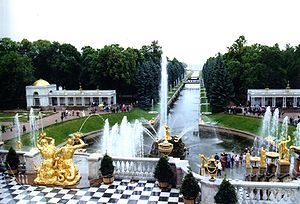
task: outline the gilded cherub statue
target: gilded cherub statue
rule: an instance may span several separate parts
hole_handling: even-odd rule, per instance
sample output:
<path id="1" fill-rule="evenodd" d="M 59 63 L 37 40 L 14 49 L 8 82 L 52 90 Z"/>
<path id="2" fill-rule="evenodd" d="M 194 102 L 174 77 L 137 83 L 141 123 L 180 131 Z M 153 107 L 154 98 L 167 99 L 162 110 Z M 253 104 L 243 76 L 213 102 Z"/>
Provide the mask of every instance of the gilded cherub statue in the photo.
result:
<path id="1" fill-rule="evenodd" d="M 266 149 L 265 151 L 264 147 L 262 147 L 260 153 L 260 167 L 266 167 Z"/>
<path id="2" fill-rule="evenodd" d="M 278 145 L 279 161 L 281 162 L 285 162 L 289 163 L 289 149 L 287 147 L 287 143 L 291 141 L 291 137 L 289 135 L 287 140 L 281 140 Z"/>

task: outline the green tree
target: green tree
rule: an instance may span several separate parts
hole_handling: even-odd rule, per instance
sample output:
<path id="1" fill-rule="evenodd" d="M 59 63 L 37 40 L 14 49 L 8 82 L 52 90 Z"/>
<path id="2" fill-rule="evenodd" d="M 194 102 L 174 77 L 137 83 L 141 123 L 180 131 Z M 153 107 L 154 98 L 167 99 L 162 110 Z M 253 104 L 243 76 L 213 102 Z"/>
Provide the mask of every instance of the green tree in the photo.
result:
<path id="1" fill-rule="evenodd" d="M 238 199 L 237 198 L 236 192 L 234 187 L 229 181 L 224 178 L 221 184 L 217 193 L 214 198 L 216 203 L 219 204 L 233 204 L 237 203 Z"/>

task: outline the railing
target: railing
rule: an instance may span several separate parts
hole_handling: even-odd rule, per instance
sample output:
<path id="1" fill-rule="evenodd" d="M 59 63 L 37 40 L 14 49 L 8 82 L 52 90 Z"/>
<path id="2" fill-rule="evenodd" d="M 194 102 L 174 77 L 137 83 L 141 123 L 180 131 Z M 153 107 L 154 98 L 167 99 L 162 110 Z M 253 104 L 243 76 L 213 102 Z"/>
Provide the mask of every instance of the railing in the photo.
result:
<path id="1" fill-rule="evenodd" d="M 115 174 L 116 178 L 122 178 L 135 179 L 154 180 L 154 176 L 153 174 L 158 158 L 119 158 L 115 157 L 114 156 L 113 161 L 115 168 Z"/>
<path id="2" fill-rule="evenodd" d="M 230 183 L 235 187 L 238 199 L 238 203 L 247 204 L 258 203 L 262 203 L 266 204 L 271 203 L 300 203 L 300 181 L 296 180 L 289 182 L 257 182 L 237 180 L 230 180 L 229 178 Z M 220 184 L 222 180 L 217 178 L 214 182 L 209 181 L 209 176 L 202 176 L 193 172 L 194 176 L 199 183 L 200 188 L 201 186 L 202 192 L 201 199 L 203 203 L 214 203 L 214 197 L 218 190 Z M 183 167 L 182 170 L 186 175 L 188 168 Z"/>

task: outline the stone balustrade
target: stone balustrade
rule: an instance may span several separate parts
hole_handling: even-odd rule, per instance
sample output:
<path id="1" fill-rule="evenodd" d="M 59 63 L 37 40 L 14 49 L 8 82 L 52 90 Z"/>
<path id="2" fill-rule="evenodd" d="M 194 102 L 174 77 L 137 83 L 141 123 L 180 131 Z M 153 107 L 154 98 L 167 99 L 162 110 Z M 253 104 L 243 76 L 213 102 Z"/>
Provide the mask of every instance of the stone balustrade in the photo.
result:
<path id="1" fill-rule="evenodd" d="M 238 203 L 248 204 L 253 203 L 299 203 L 300 199 L 300 180 L 294 180 L 290 182 L 257 182 L 237 180 L 233 180 L 229 179 L 230 183 L 236 188 Z M 201 176 L 198 174 L 194 173 L 194 176 L 198 181 L 201 188 L 201 201 L 204 203 L 214 203 L 214 198 L 223 179 L 217 179 L 213 182 L 209 180 L 209 176 Z M 185 175 L 189 169 L 187 167 L 183 167 L 182 169 Z"/>

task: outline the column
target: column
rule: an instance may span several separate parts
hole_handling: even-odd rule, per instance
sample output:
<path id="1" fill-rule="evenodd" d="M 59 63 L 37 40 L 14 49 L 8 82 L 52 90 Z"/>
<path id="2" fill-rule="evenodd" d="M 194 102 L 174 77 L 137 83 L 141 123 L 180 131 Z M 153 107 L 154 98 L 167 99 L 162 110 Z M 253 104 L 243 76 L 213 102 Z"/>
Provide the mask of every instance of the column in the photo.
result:
<path id="1" fill-rule="evenodd" d="M 108 105 L 111 105 L 111 97 L 108 97 L 108 102 L 107 100 Z"/>
<path id="2" fill-rule="evenodd" d="M 82 102 L 82 106 L 86 106 L 85 105 L 84 97 L 81 97 Z"/>
<path id="3" fill-rule="evenodd" d="M 255 105 L 255 101 L 253 97 L 251 97 L 251 106 L 254 106 Z"/>
<path id="4" fill-rule="evenodd" d="M 261 97 L 261 103 L 262 107 L 265 107 L 265 97 Z"/>
<path id="5" fill-rule="evenodd" d="M 76 97 L 73 97 L 73 103 L 75 107 L 76 105 Z"/>
<path id="6" fill-rule="evenodd" d="M 68 97 L 65 97 L 65 106 L 68 106 Z"/>
<path id="7" fill-rule="evenodd" d="M 293 107 L 296 108 L 297 106 L 297 97 L 294 97 L 293 100 Z"/>
<path id="8" fill-rule="evenodd" d="M 283 97 L 283 103 L 282 107 L 285 108 L 286 108 L 286 97 Z"/>
<path id="9" fill-rule="evenodd" d="M 114 95 L 113 98 L 113 104 L 116 104 L 116 95 Z"/>
<path id="10" fill-rule="evenodd" d="M 272 107 L 275 107 L 276 105 L 276 97 L 273 97 L 272 100 Z"/>
<path id="11" fill-rule="evenodd" d="M 102 97 L 99 97 L 99 104 L 103 103 L 102 102 Z"/>
<path id="12" fill-rule="evenodd" d="M 57 97 L 57 105 L 60 106 L 60 97 Z"/>
<path id="13" fill-rule="evenodd" d="M 90 97 L 90 105 L 92 105 L 93 99 L 93 97 Z"/>

